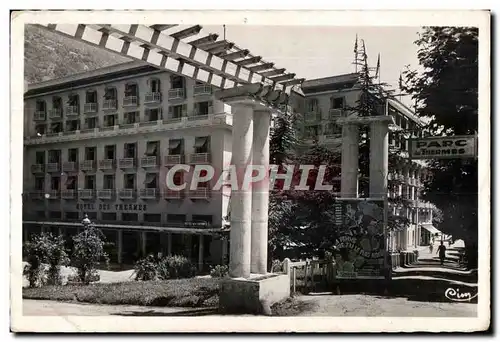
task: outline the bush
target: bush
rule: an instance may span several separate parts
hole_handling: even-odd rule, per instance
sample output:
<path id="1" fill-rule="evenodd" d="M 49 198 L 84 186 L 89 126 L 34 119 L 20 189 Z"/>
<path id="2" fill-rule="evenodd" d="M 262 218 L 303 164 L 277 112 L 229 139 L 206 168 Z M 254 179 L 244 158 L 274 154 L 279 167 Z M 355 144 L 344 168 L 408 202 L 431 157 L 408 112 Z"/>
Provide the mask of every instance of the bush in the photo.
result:
<path id="1" fill-rule="evenodd" d="M 213 278 L 223 278 L 228 276 L 229 274 L 229 267 L 226 265 L 217 265 L 214 267 L 210 267 L 210 276 Z"/>
<path id="2" fill-rule="evenodd" d="M 192 264 L 190 260 L 182 256 L 169 256 L 162 258 L 159 256 L 150 255 L 140 260 L 134 265 L 135 273 L 135 279 L 144 281 L 155 280 L 163 280 L 172 279 L 189 278 L 194 277 L 196 273 L 196 267 Z"/>
<path id="3" fill-rule="evenodd" d="M 141 259 L 136 262 L 134 266 L 135 274 L 135 280 L 148 281 L 152 280 L 167 279 L 160 277 L 159 269 L 162 267 L 160 265 L 162 260 L 152 255 L 150 255 L 145 258 Z M 167 274 L 168 277 L 168 271 Z"/>
<path id="4" fill-rule="evenodd" d="M 195 277 L 196 273 L 196 267 L 192 264 L 190 260 L 183 256 L 166 256 L 160 264 L 161 269 L 166 270 L 168 279 L 175 279 Z"/>
<path id="5" fill-rule="evenodd" d="M 104 250 L 105 243 L 104 240 L 105 238 L 103 232 L 91 225 L 79 234 L 73 237 L 74 245 L 74 249 L 72 261 L 77 269 L 77 273 L 80 280 L 83 284 L 88 284 L 98 276 L 97 268 L 100 264 L 100 260 L 104 259 L 106 263 L 109 263 L 109 259 Z"/>
<path id="6" fill-rule="evenodd" d="M 283 272 L 283 262 L 282 262 L 279 260 L 273 260 L 271 267 L 271 273 L 279 272 Z"/>

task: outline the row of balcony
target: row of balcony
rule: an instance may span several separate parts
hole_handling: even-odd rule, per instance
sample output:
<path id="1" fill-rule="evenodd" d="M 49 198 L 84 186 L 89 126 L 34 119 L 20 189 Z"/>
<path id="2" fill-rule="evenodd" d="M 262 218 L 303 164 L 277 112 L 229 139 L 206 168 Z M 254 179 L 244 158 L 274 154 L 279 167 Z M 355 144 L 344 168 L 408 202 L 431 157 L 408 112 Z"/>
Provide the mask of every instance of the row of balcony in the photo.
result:
<path id="1" fill-rule="evenodd" d="M 315 122 L 323 120 L 322 115 L 319 111 L 312 111 L 314 112 L 309 112 L 305 114 L 304 115 L 304 120 L 307 122 Z M 344 109 L 340 109 L 330 108 L 328 112 L 328 118 L 325 120 L 333 120 L 337 118 L 342 117 L 346 114 Z"/>
<path id="2" fill-rule="evenodd" d="M 419 186 L 417 187 L 423 186 L 423 182 L 417 178 L 410 177 L 406 177 L 400 174 L 389 173 L 388 176 L 388 180 L 397 181 L 402 182 L 400 183 L 405 183 L 408 185 L 415 186 Z"/>
<path id="3" fill-rule="evenodd" d="M 138 166 L 145 168 L 152 168 L 159 167 L 161 158 L 154 156 L 147 156 L 139 158 L 121 158 L 117 160 L 113 159 L 104 159 L 97 162 L 93 160 L 85 160 L 81 162 L 68 162 L 58 163 L 36 164 L 32 165 L 31 168 L 32 173 L 47 173 L 61 172 L 94 171 L 98 169 L 103 170 L 112 170 L 116 168 L 125 169 L 135 168 Z M 189 164 L 203 164 L 210 163 L 210 153 L 194 153 L 185 158 L 185 155 L 168 155 L 163 158 L 163 166 L 169 166 L 186 163 L 186 159 Z"/>
<path id="4" fill-rule="evenodd" d="M 38 121 L 42 121 L 46 119 L 47 112 L 50 119 L 58 119 L 62 118 L 63 112 L 63 108 L 53 108 L 47 111 L 35 111 L 34 120 Z M 150 92 L 145 94 L 144 99 L 144 104 L 156 104 L 162 101 L 162 92 Z M 205 85 L 198 85 L 194 87 L 194 96 L 207 95 L 212 95 L 212 87 Z M 179 88 L 177 89 L 171 89 L 168 91 L 169 99 L 173 100 L 184 99 L 185 97 L 185 92 L 184 88 Z M 139 105 L 139 96 L 125 96 L 123 99 L 123 107 L 134 107 Z M 103 110 L 117 110 L 118 106 L 118 102 L 117 99 L 105 99 L 103 103 Z M 98 109 L 97 103 L 84 103 L 83 113 L 88 114 L 97 113 Z M 79 116 L 79 106 L 72 105 L 74 106 L 65 106 L 65 112 L 67 117 Z"/>
<path id="5" fill-rule="evenodd" d="M 51 190 L 47 192 L 40 191 L 30 192 L 29 194 L 29 198 L 35 200 L 41 200 L 45 199 L 52 200 L 60 200 L 58 199 L 73 200 L 77 199 L 88 200 L 96 199 L 109 200 L 120 199 L 129 200 L 138 198 L 143 199 L 158 199 L 161 197 L 167 199 L 182 199 L 186 198 L 193 199 L 209 199 L 211 196 L 211 189 L 207 188 L 202 188 L 194 190 L 169 190 L 162 191 L 157 188 L 147 188 L 139 190 L 129 189 L 104 189 L 98 190 L 90 189 L 74 190 L 70 189 L 64 190 Z"/>

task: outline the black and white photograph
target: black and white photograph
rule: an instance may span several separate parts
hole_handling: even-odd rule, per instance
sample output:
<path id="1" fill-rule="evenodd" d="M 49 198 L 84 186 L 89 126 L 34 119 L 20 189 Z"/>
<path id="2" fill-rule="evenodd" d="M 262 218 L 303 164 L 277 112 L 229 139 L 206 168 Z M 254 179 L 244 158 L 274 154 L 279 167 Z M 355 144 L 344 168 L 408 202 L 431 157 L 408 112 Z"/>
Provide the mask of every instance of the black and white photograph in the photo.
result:
<path id="1" fill-rule="evenodd" d="M 490 11 L 400 11 L 320 12 L 294 12 L 78 11 L 62 11 L 19 11 L 11 13 L 11 330 L 15 332 L 287 332 L 482 331 L 490 325 Z"/>

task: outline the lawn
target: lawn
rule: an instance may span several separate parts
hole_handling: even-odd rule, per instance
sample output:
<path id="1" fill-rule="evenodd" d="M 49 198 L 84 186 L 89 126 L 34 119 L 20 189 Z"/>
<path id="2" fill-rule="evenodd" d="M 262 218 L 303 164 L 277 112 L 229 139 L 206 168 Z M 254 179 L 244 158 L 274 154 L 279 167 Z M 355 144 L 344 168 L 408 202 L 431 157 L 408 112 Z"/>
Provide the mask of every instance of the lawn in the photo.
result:
<path id="1" fill-rule="evenodd" d="M 213 307 L 218 306 L 219 298 L 219 285 L 220 279 L 212 278 L 190 278 L 177 280 L 159 281 L 136 281 L 120 283 L 101 283 L 86 285 L 45 286 L 40 288 L 23 288 L 23 298 L 65 301 L 74 301 L 99 304 L 122 305 L 160 306 L 179 307 Z"/>

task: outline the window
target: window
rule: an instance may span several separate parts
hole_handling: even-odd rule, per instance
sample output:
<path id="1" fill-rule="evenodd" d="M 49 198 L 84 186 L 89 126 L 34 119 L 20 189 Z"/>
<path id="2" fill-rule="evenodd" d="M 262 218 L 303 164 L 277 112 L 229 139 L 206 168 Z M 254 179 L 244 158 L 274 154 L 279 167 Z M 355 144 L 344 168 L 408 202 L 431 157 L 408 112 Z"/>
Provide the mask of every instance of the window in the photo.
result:
<path id="1" fill-rule="evenodd" d="M 136 158 L 136 143 L 125 143 L 124 146 L 124 158 Z"/>
<path id="2" fill-rule="evenodd" d="M 35 177 L 35 190 L 40 191 L 44 191 L 45 189 L 45 177 Z"/>
<path id="3" fill-rule="evenodd" d="M 401 125 L 400 123 L 401 128 L 406 129 L 407 129 L 407 121 L 405 117 L 401 117 Z"/>
<path id="4" fill-rule="evenodd" d="M 135 183 L 136 175 L 134 174 L 125 174 L 124 177 L 124 189 L 135 189 Z"/>
<path id="5" fill-rule="evenodd" d="M 74 148 L 70 149 L 68 149 L 68 162 L 77 162 L 78 158 L 78 149 Z"/>
<path id="6" fill-rule="evenodd" d="M 172 223 L 182 223 L 186 222 L 186 215 L 178 214 L 168 214 L 167 217 L 167 222 Z"/>
<path id="7" fill-rule="evenodd" d="M 342 127 L 334 123 L 330 123 L 326 125 L 325 132 L 326 135 L 338 135 L 342 134 Z"/>
<path id="8" fill-rule="evenodd" d="M 117 97 L 117 93 L 116 88 L 112 87 L 109 87 L 105 89 L 105 93 L 104 96 L 105 100 L 115 100 Z"/>
<path id="9" fill-rule="evenodd" d="M 77 188 L 78 182 L 77 177 L 75 176 L 68 176 L 66 180 L 66 189 L 69 190 L 74 190 Z"/>
<path id="10" fill-rule="evenodd" d="M 117 115 L 105 115 L 104 118 L 104 126 L 107 127 L 111 127 L 116 125 L 117 123 Z"/>
<path id="11" fill-rule="evenodd" d="M 69 131 L 75 131 L 79 129 L 79 127 L 80 121 L 78 120 L 68 120 L 70 121 L 66 121 L 66 130 Z"/>
<path id="12" fill-rule="evenodd" d="M 66 103 L 70 106 L 78 106 L 79 104 L 79 95 L 75 94 L 71 95 L 69 95 L 68 99 L 68 103 Z"/>
<path id="13" fill-rule="evenodd" d="M 117 219 L 117 214 L 113 212 L 103 212 L 102 215 L 102 220 L 105 221 L 116 221 Z"/>
<path id="14" fill-rule="evenodd" d="M 97 91 L 87 91 L 86 94 L 86 103 L 97 103 Z"/>
<path id="15" fill-rule="evenodd" d="M 65 219 L 70 220 L 79 220 L 79 212 L 65 212 Z"/>
<path id="16" fill-rule="evenodd" d="M 49 219 L 61 219 L 62 215 L 61 216 L 61 211 L 49 211 Z"/>
<path id="17" fill-rule="evenodd" d="M 161 119 L 161 108 L 154 108 L 152 109 L 146 109 L 145 113 L 146 117 L 146 121 L 156 121 L 160 119 Z"/>
<path id="18" fill-rule="evenodd" d="M 93 175 L 86 175 L 85 177 L 85 181 L 84 188 L 86 189 L 90 189 L 94 190 L 95 188 L 96 183 L 95 180 L 95 176 Z"/>
<path id="19" fill-rule="evenodd" d="M 127 84 L 125 87 L 125 95 L 126 97 L 131 96 L 138 96 L 138 89 L 137 84 Z"/>
<path id="20" fill-rule="evenodd" d="M 50 128 L 51 126 L 51 133 L 58 133 L 62 132 L 62 123 L 60 122 L 52 122 Z"/>
<path id="21" fill-rule="evenodd" d="M 194 150 L 195 148 L 195 153 L 208 153 L 209 151 L 209 137 L 196 137 L 195 139 Z"/>
<path id="22" fill-rule="evenodd" d="M 192 221 L 195 222 L 204 222 L 209 225 L 213 224 L 212 223 L 212 215 L 192 215 Z"/>
<path id="23" fill-rule="evenodd" d="M 96 159 L 96 147 L 86 147 L 85 150 L 85 160 L 90 160 L 95 161 Z"/>
<path id="24" fill-rule="evenodd" d="M 207 115 L 212 113 L 212 102 L 197 102 L 199 103 L 195 103 L 195 111 L 194 109 L 195 115 Z"/>
<path id="25" fill-rule="evenodd" d="M 124 113 L 124 123 L 127 124 L 133 124 L 139 122 L 139 112 L 126 112 L 128 113 Z"/>
<path id="26" fill-rule="evenodd" d="M 305 129 L 305 136 L 308 138 L 312 138 L 316 137 L 321 134 L 321 126 L 317 125 L 312 125 L 314 126 L 306 126 Z"/>
<path id="27" fill-rule="evenodd" d="M 115 189 L 115 176 L 113 175 L 104 175 L 103 182 L 103 189 Z"/>
<path id="28" fill-rule="evenodd" d="M 41 112 L 46 112 L 46 102 L 42 100 L 37 100 L 36 103 L 36 111 Z"/>
<path id="29" fill-rule="evenodd" d="M 153 93 L 161 92 L 161 85 L 160 80 L 156 79 L 151 79 L 150 82 L 150 91 Z"/>
<path id="30" fill-rule="evenodd" d="M 105 153 L 105 159 L 115 159 L 115 154 L 116 146 L 114 145 L 108 145 L 104 147 Z"/>
<path id="31" fill-rule="evenodd" d="M 97 117 L 94 117 L 90 118 L 86 118 L 85 121 L 85 125 L 86 129 L 92 129 L 97 128 Z"/>
<path id="32" fill-rule="evenodd" d="M 152 222 L 157 223 L 161 222 L 161 214 L 144 214 L 144 222 Z"/>
<path id="33" fill-rule="evenodd" d="M 156 189 L 158 186 L 158 174 L 156 173 L 147 173 L 144 181 L 146 188 L 151 189 Z"/>
<path id="34" fill-rule="evenodd" d="M 35 127 L 35 132 L 40 135 L 42 135 L 46 134 L 46 124 L 37 124 Z"/>
<path id="35" fill-rule="evenodd" d="M 136 213 L 122 213 L 122 221 L 129 222 L 137 222 L 138 220 L 138 214 Z"/>
<path id="36" fill-rule="evenodd" d="M 317 112 L 318 108 L 318 100 L 316 99 L 308 99 L 307 102 L 307 110 L 310 112 Z"/>
<path id="37" fill-rule="evenodd" d="M 60 150 L 50 150 L 49 149 L 48 154 L 49 163 L 58 163 L 60 162 L 60 158 L 61 152 Z"/>
<path id="38" fill-rule="evenodd" d="M 147 142 L 146 150 L 145 155 L 148 156 L 158 156 L 159 150 L 159 142 L 157 141 L 153 142 Z"/>
<path id="39" fill-rule="evenodd" d="M 174 119 L 181 118 L 187 116 L 187 105 L 185 104 L 181 105 L 171 106 L 169 108 L 169 117 Z"/>
<path id="40" fill-rule="evenodd" d="M 183 140 L 181 139 L 173 139 L 169 141 L 169 155 L 182 155 L 183 153 Z"/>
<path id="41" fill-rule="evenodd" d="M 332 109 L 343 109 L 345 104 L 345 98 L 343 97 L 339 97 L 337 98 L 331 98 L 331 104 L 330 104 Z"/>
<path id="42" fill-rule="evenodd" d="M 62 98 L 58 96 L 54 96 L 52 99 L 52 105 L 53 109 L 62 109 Z"/>
<path id="43" fill-rule="evenodd" d="M 175 75 L 173 75 L 170 77 L 171 85 L 171 89 L 177 89 L 184 88 L 184 77 Z"/>
<path id="44" fill-rule="evenodd" d="M 45 164 L 45 151 L 37 151 L 35 155 L 36 164 Z"/>
<path id="45" fill-rule="evenodd" d="M 396 114 L 395 117 L 395 123 L 397 126 L 401 126 L 401 116 L 398 114 Z"/>

